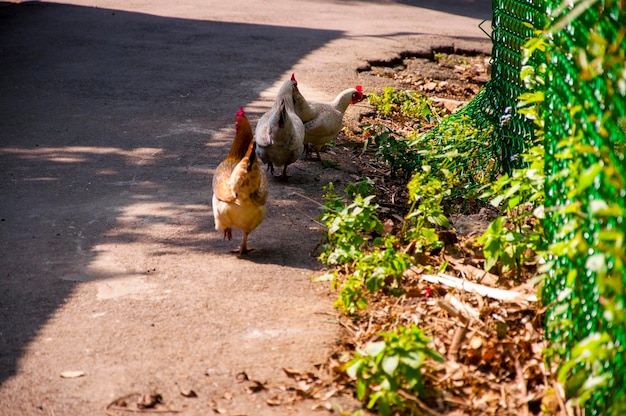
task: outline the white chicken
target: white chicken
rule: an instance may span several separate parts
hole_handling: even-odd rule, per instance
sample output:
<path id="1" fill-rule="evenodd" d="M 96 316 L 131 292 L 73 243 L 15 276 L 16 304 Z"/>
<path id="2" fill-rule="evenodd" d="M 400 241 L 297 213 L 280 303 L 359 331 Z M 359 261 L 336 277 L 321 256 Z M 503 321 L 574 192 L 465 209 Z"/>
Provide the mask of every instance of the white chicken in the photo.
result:
<path id="1" fill-rule="evenodd" d="M 241 246 L 232 252 L 243 254 L 253 250 L 247 247 L 247 237 L 263 221 L 266 211 L 266 202 L 268 194 L 268 181 L 265 173 L 261 168 L 257 160 L 251 127 L 242 107 L 236 114 L 236 133 L 227 158 L 218 165 L 214 174 L 212 183 L 213 189 L 212 203 L 216 230 L 223 230 L 225 239 L 232 240 L 232 227 L 242 230 L 244 234 Z"/>
<path id="2" fill-rule="evenodd" d="M 319 159 L 321 160 L 320 149 L 337 136 L 342 127 L 343 116 L 349 105 L 358 103 L 365 98 L 362 88 L 359 84 L 354 88 L 350 88 L 343 91 L 330 103 L 324 103 L 308 102 L 299 91 L 294 75 L 291 76 L 294 83 L 294 88 L 293 95 L 295 103 L 295 111 L 304 124 L 305 131 L 304 144 L 313 146 Z"/>
<path id="3" fill-rule="evenodd" d="M 296 87 L 295 80 L 290 79 L 284 82 L 278 92 L 273 105 L 271 109 L 260 117 L 257 123 L 255 131 L 256 151 L 259 158 L 267 165 L 273 175 L 275 166 L 282 166 L 283 170 L 280 178 L 287 179 L 287 166 L 297 160 L 303 152 L 305 131 L 303 121 L 295 114 L 293 92 Z"/>

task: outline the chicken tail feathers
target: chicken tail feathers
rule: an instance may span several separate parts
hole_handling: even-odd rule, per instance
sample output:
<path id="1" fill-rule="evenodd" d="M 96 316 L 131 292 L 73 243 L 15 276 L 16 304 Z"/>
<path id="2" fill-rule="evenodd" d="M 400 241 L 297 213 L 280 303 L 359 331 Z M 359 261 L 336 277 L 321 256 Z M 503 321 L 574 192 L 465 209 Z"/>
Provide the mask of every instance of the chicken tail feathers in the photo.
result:
<path id="1" fill-rule="evenodd" d="M 284 128 L 286 119 L 287 117 L 287 110 L 285 102 L 285 101 L 284 97 L 281 101 L 280 106 L 280 114 L 279 118 L 278 123 L 279 128 Z"/>
<path id="2" fill-rule="evenodd" d="M 247 171 L 249 172 L 251 171 L 253 166 L 256 161 L 257 156 L 256 153 L 256 143 L 257 142 L 253 141 L 246 155 L 249 159 L 248 158 Z"/>

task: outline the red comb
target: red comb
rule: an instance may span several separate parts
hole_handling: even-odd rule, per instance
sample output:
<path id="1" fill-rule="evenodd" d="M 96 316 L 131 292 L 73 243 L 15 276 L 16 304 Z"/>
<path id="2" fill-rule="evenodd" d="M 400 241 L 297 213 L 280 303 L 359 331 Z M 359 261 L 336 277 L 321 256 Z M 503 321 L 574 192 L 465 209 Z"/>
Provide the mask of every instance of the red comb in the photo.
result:
<path id="1" fill-rule="evenodd" d="M 243 107 L 240 107 L 237 113 L 236 112 L 236 117 L 245 116 L 245 113 Z"/>
<path id="2" fill-rule="evenodd" d="M 360 93 L 362 94 L 363 93 L 363 89 L 361 85 L 356 85 L 355 89 Z"/>

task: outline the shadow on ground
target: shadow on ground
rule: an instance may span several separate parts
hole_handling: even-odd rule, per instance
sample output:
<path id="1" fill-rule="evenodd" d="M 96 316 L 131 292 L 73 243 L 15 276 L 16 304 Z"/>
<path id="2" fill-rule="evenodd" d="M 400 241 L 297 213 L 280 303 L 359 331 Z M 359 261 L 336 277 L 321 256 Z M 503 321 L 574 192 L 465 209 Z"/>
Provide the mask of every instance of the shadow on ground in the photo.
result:
<path id="1" fill-rule="evenodd" d="M 451 14 L 479 19 L 488 20 L 492 18 L 491 11 L 491 0 L 377 0 L 377 2 L 383 3 L 397 3 L 415 7 L 425 8 Z M 359 1 L 366 1 L 364 0 L 356 0 Z"/>
<path id="2" fill-rule="evenodd" d="M 254 101 L 303 56 L 340 36 L 342 32 L 167 18 L 112 10 L 38 3 L 0 6 L 0 174 L 0 383 L 16 373 L 19 360 L 42 327 L 68 299 L 81 282 L 133 274 L 141 275 L 152 272 L 151 259 L 188 252 L 215 256 L 223 263 L 222 252 L 230 248 L 213 229 L 210 206 L 210 181 L 212 170 L 228 151 L 236 109 Z M 269 236 L 261 262 L 312 268 L 314 262 L 306 251 L 280 252 L 282 241 L 299 241 L 307 231 L 296 227 L 282 227 L 280 239 Z M 135 264 L 115 260 L 138 243 L 148 243 L 150 248 Z M 278 211 L 280 203 L 301 203 L 277 199 L 271 210 Z M 280 221 L 268 220 L 268 227 L 281 227 Z M 111 254 L 120 245 L 122 253 Z M 260 240 L 251 236 L 251 245 Z"/>

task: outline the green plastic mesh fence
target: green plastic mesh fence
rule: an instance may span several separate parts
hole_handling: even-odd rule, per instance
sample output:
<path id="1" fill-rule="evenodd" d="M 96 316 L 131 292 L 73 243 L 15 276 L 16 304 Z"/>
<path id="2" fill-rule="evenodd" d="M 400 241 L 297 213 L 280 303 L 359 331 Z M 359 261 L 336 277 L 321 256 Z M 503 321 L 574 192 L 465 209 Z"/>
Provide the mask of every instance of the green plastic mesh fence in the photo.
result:
<path id="1" fill-rule="evenodd" d="M 528 149 L 529 144 L 533 141 L 534 126 L 532 122 L 515 110 L 517 99 L 525 90 L 520 74 L 522 62 L 522 47 L 527 40 L 533 36 L 533 27 L 541 27 L 546 19 L 541 0 L 497 0 L 493 2 L 492 39 L 492 82 L 486 86 L 488 99 L 490 104 L 489 108 L 496 111 L 492 116 L 493 122 L 499 122 L 497 146 L 496 150 L 500 157 L 501 168 L 505 173 L 510 173 L 511 169 L 520 165 L 521 161 L 517 156 Z"/>
<path id="2" fill-rule="evenodd" d="M 528 148 L 533 141 L 534 123 L 515 111 L 518 96 L 525 91 L 524 85 L 520 78 L 522 55 L 521 48 L 525 41 L 533 35 L 532 27 L 543 24 L 545 17 L 544 7 L 539 0 L 495 0 L 491 3 L 493 8 L 492 31 L 490 37 L 492 41 L 491 79 L 474 99 L 453 115 L 446 118 L 436 127 L 428 132 L 426 136 L 429 140 L 436 141 L 437 148 L 446 148 L 445 140 L 452 140 L 455 131 L 466 133 L 473 130 L 483 137 L 489 137 L 489 142 L 476 146 L 473 140 L 467 140 L 467 150 L 457 142 L 454 147 L 466 150 L 466 156 L 463 175 L 468 178 L 468 187 L 479 185 L 492 180 L 502 172 L 510 173 L 511 169 L 521 166 L 522 160 L 517 156 Z M 469 125 L 472 129 L 458 128 Z"/>
<path id="3" fill-rule="evenodd" d="M 564 26 L 547 37 L 546 53 L 545 98 L 541 112 L 545 123 L 546 183 L 545 218 L 544 225 L 547 235 L 550 266 L 543 293 L 543 302 L 550 306 L 547 315 L 547 335 L 558 359 L 571 367 L 571 388 L 576 395 L 589 395 L 586 407 L 590 414 L 626 414 L 626 319 L 623 315 L 626 310 L 626 246 L 624 240 L 626 236 L 626 161 L 624 154 L 626 135 L 626 14 L 619 2 L 578 2 L 585 8 L 570 7 L 560 12 L 559 2 L 549 1 L 548 10 L 553 10 L 552 25 Z M 577 379 L 584 383 L 577 386 Z"/>
<path id="4" fill-rule="evenodd" d="M 562 4 L 560 0 L 494 0 L 492 26 L 492 79 L 472 101 L 425 136 L 430 141 L 446 141 L 457 126 L 469 123 L 483 132 L 489 131 L 487 144 L 468 151 L 471 159 L 465 159 L 470 186 L 521 165 L 518 155 L 543 136 L 545 152 L 545 216 L 543 224 L 546 233 L 547 265 L 542 300 L 548 307 L 546 315 L 546 335 L 550 342 L 551 359 L 560 365 L 560 379 L 564 380 L 567 397 L 579 398 L 588 415 L 626 415 L 626 159 L 624 155 L 626 143 L 626 2 L 619 0 L 571 0 Z M 520 76 L 522 61 L 522 45 L 535 34 L 533 28 L 544 31 L 545 51 L 535 54 L 530 62 L 540 72 L 545 70 L 545 83 L 536 89 L 544 94 L 539 116 L 545 129 L 536 133 L 534 124 L 516 111 L 517 98 L 526 91 Z M 475 145 L 474 140 L 468 140 L 468 148 Z"/>

